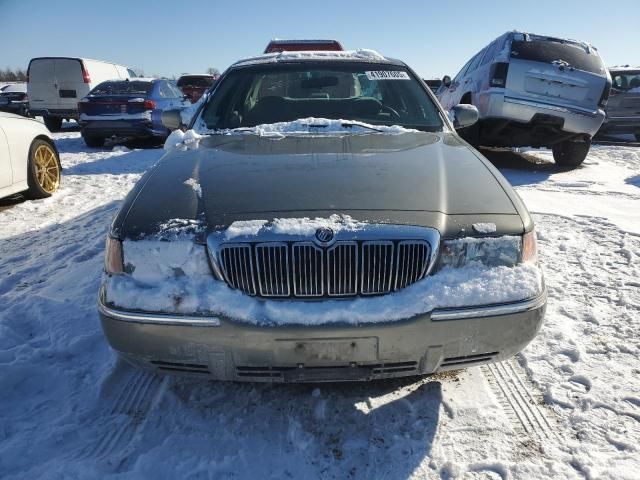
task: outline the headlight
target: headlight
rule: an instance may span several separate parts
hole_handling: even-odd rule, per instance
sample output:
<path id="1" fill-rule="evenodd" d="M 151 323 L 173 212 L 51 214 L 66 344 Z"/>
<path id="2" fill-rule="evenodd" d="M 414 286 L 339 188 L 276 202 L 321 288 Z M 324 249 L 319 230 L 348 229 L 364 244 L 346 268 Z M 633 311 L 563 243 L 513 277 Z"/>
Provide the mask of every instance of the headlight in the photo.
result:
<path id="1" fill-rule="evenodd" d="M 108 235 L 107 237 L 105 251 L 105 263 L 104 267 L 106 272 L 110 274 L 120 274 L 124 273 L 123 260 L 123 250 L 121 241 Z"/>
<path id="2" fill-rule="evenodd" d="M 477 238 L 466 238 L 444 241 L 442 246 L 440 262 L 440 268 L 448 266 L 454 268 L 463 267 L 475 263 L 491 267 L 502 266 L 514 266 L 520 262 L 523 243 L 523 238 L 519 236 L 501 236 L 503 237 Z"/>
<path id="3" fill-rule="evenodd" d="M 522 239 L 522 262 L 525 263 L 534 263 L 534 264 L 538 262 L 537 244 L 537 239 L 536 234 L 534 229 L 524 235 Z"/>

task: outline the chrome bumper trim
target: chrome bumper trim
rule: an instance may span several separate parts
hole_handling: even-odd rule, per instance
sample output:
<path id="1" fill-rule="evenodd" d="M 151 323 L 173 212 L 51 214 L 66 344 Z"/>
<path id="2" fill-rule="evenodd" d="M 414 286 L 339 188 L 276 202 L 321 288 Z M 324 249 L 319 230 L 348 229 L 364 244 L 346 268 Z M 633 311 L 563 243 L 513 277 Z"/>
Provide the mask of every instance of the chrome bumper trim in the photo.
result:
<path id="1" fill-rule="evenodd" d="M 430 317 L 432 321 L 454 320 L 506 315 L 526 312 L 532 310 L 542 307 L 547 301 L 547 294 L 546 290 L 537 297 L 512 303 L 472 307 L 437 309 L 432 312 Z"/>
<path id="2" fill-rule="evenodd" d="M 99 299 L 98 304 L 99 312 L 113 319 L 127 322 L 149 324 L 176 325 L 181 325 L 209 327 L 217 327 L 222 326 L 219 318 L 211 316 L 195 316 L 155 313 L 145 313 L 116 310 L 106 306 Z"/>
<path id="3" fill-rule="evenodd" d="M 574 114 L 591 117 L 596 117 L 600 110 L 591 111 L 593 110 L 585 110 L 574 108 L 570 108 L 539 102 L 521 99 L 510 97 L 504 96 L 504 102 L 508 103 L 519 104 L 527 106 L 549 110 L 557 111 L 563 113 Z"/>
<path id="4" fill-rule="evenodd" d="M 546 290 L 536 298 L 505 304 L 498 304 L 473 307 L 438 309 L 432 311 L 429 318 L 433 321 L 438 321 L 480 318 L 521 313 L 543 307 L 547 300 L 547 294 Z M 116 320 L 135 323 L 150 324 L 214 327 L 222 326 L 219 318 L 214 316 L 195 316 L 158 313 L 146 313 L 118 310 L 105 306 L 100 299 L 98 303 L 99 312 L 106 316 Z"/>

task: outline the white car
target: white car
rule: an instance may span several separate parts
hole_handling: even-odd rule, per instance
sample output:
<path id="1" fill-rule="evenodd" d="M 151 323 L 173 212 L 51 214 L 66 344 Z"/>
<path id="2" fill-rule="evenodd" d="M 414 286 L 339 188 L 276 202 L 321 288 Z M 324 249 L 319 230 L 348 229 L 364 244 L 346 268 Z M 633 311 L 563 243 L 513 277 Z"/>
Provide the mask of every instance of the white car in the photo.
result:
<path id="1" fill-rule="evenodd" d="M 61 176 L 61 165 L 58 153 L 49 131 L 41 122 L 9 113 L 0 112 L 0 198 L 22 192 L 31 198 L 43 198 L 48 197 L 59 188 Z"/>

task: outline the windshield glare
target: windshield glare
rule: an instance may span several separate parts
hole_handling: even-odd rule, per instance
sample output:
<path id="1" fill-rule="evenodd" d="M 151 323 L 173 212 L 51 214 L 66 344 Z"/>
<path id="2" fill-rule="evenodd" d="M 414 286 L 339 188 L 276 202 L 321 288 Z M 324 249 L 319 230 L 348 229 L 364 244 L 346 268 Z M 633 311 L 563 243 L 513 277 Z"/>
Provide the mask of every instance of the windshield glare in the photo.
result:
<path id="1" fill-rule="evenodd" d="M 437 108 L 422 86 L 409 71 L 399 66 L 372 64 L 318 66 L 297 64 L 289 65 L 280 64 L 267 66 L 245 68 L 230 72 L 222 81 L 202 111 L 198 125 L 200 129 L 211 130 L 254 127 L 258 125 L 292 121 L 311 117 L 357 121 L 377 125 L 396 125 L 430 131 L 441 130 L 443 125 Z"/>

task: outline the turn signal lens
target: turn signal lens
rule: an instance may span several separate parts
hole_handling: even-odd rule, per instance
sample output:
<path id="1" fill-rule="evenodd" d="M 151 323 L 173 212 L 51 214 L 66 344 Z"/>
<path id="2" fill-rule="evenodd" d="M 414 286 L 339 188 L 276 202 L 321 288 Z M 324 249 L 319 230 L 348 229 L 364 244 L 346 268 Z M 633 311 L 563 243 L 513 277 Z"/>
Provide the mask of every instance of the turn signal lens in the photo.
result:
<path id="1" fill-rule="evenodd" d="M 522 240 L 522 263 L 537 263 L 538 261 L 537 242 L 535 230 L 529 232 L 524 234 Z"/>
<path id="2" fill-rule="evenodd" d="M 124 273 L 123 262 L 123 254 L 122 243 L 121 241 L 110 236 L 107 236 L 105 252 L 105 271 L 110 274 L 120 274 Z"/>

